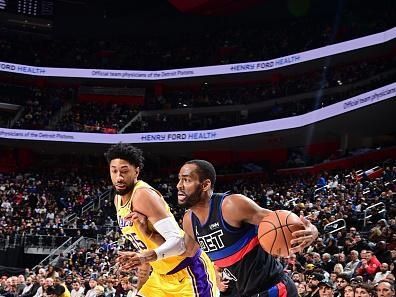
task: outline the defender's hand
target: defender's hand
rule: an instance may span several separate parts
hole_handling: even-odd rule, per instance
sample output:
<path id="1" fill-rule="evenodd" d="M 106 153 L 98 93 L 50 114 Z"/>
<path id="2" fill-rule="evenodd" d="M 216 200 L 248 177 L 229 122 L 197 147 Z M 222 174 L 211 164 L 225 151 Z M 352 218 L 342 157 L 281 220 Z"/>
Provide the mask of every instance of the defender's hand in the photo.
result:
<path id="1" fill-rule="evenodd" d="M 145 234 L 145 236 L 150 238 L 153 234 L 153 230 L 149 230 L 148 223 L 149 222 L 147 216 L 144 215 L 139 212 L 133 211 L 123 218 L 126 220 L 134 224 L 141 232 Z"/>
<path id="2" fill-rule="evenodd" d="M 142 254 L 134 252 L 129 252 L 125 251 L 125 252 L 120 251 L 119 253 L 118 251 L 119 256 L 116 261 L 119 263 L 119 269 L 122 271 L 129 271 L 134 268 L 142 264 L 143 264 Z"/>
<path id="3" fill-rule="evenodd" d="M 118 252 L 120 256 L 117 258 L 117 262 L 121 265 L 120 266 L 121 271 L 128 271 L 134 268 L 143 264 L 157 260 L 157 256 L 154 250 L 150 250 L 139 253 L 134 252 L 122 251 Z"/>

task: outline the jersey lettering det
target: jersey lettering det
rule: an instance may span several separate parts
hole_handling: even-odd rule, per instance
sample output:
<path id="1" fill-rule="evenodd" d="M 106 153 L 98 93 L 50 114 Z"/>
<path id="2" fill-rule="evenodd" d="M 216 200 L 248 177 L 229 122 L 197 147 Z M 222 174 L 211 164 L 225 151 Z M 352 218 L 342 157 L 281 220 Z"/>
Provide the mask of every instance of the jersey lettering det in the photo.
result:
<path id="1" fill-rule="evenodd" d="M 203 251 L 208 252 L 206 253 L 211 252 L 220 250 L 220 249 L 224 248 L 224 244 L 222 240 L 222 236 L 224 235 L 222 230 L 219 230 L 204 236 L 197 236 L 197 239 Z"/>

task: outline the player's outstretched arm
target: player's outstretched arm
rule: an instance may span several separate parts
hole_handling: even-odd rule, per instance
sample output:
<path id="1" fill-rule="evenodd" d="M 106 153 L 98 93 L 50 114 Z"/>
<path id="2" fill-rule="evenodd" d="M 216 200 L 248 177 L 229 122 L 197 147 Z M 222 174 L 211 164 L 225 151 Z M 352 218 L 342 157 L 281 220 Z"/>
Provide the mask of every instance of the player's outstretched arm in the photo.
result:
<path id="1" fill-rule="evenodd" d="M 145 263 L 183 254 L 186 250 L 182 231 L 173 217 L 168 215 L 164 202 L 157 193 L 149 189 L 142 188 L 137 190 L 133 199 L 133 211 L 137 212 L 146 217 L 151 222 L 155 229 L 165 240 L 159 247 L 153 250 L 149 250 L 138 253 L 130 252 L 120 252 L 120 256 L 124 256 L 123 260 L 128 263 L 128 267 L 124 266 L 123 269 L 126 270 L 140 265 Z"/>
<path id="2" fill-rule="evenodd" d="M 238 227 L 244 222 L 256 225 L 259 225 L 262 220 L 273 211 L 261 207 L 258 205 L 251 199 L 243 195 L 237 194 L 229 195 L 224 199 L 222 207 L 223 212 L 223 216 L 227 222 L 233 226 Z M 301 217 L 301 220 L 304 225 L 305 229 L 293 232 L 294 239 L 291 242 L 293 248 L 289 251 L 292 253 L 298 252 L 311 245 L 314 240 L 318 237 L 318 230 L 311 222 L 303 217 Z"/>

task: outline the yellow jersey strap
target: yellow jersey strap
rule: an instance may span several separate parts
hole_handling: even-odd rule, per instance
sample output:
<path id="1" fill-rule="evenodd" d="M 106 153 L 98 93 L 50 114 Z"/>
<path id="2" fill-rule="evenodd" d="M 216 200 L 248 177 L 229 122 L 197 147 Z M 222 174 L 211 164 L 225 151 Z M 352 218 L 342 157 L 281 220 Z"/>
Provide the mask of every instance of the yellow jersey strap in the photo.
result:
<path id="1" fill-rule="evenodd" d="M 137 189 L 142 188 L 149 188 L 155 191 L 161 196 L 159 192 L 157 191 L 152 187 L 148 184 L 143 181 L 139 180 L 134 186 L 133 190 L 129 198 L 125 204 L 123 206 L 122 203 L 122 199 L 120 195 L 116 195 L 116 209 L 118 210 L 122 208 L 128 208 L 129 210 L 133 210 L 133 203 L 132 205 L 133 198 Z"/>

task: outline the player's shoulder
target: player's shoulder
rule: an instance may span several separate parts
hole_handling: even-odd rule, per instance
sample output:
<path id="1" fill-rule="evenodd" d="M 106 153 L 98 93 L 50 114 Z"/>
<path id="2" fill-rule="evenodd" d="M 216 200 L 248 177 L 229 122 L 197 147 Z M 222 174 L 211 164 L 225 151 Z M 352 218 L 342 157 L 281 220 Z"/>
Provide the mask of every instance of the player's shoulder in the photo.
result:
<path id="1" fill-rule="evenodd" d="M 191 211 L 191 209 L 187 209 L 184 214 L 183 217 L 184 221 L 185 219 L 187 220 L 191 220 L 192 209 Z"/>
<path id="2" fill-rule="evenodd" d="M 247 197 L 241 194 L 237 194 L 233 193 L 224 197 L 223 201 L 223 205 L 228 205 L 228 206 L 236 204 L 237 205 L 246 199 L 248 199 Z"/>
<path id="3" fill-rule="evenodd" d="M 132 204 L 134 209 L 145 209 L 155 207 L 157 207 L 159 203 L 163 206 L 167 208 L 169 207 L 166 202 L 162 197 L 159 192 L 157 192 L 154 188 L 148 187 L 140 187 L 136 189 L 135 190 L 132 200 Z"/>
<path id="4" fill-rule="evenodd" d="M 183 216 L 183 227 L 184 231 L 191 235 L 193 234 L 192 230 L 193 226 L 192 217 L 192 212 L 190 209 L 186 211 Z"/>
<path id="5" fill-rule="evenodd" d="M 221 207 L 224 213 L 224 211 L 227 211 L 232 212 L 240 210 L 241 207 L 245 207 L 244 206 L 249 198 L 244 195 L 240 194 L 231 194 L 229 195 L 224 197 Z"/>
<path id="6" fill-rule="evenodd" d="M 134 198 L 135 199 L 142 196 L 145 197 L 149 196 L 152 197 L 160 197 L 158 193 L 154 188 L 150 187 L 139 187 L 135 189 Z"/>

